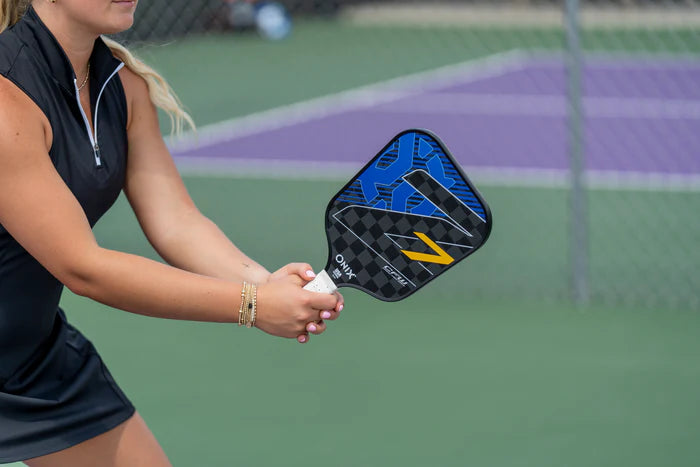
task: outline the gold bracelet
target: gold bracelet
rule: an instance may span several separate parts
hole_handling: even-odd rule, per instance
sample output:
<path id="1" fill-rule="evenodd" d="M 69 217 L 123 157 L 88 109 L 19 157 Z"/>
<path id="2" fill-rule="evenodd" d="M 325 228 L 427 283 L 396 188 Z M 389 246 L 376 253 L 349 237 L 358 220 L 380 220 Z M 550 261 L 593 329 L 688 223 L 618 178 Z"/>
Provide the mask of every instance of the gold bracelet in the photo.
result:
<path id="1" fill-rule="evenodd" d="M 251 312 L 251 308 L 252 296 L 251 292 L 252 288 L 252 284 L 247 283 L 246 296 L 246 301 L 244 326 L 249 327 L 250 318 Z"/>
<path id="2" fill-rule="evenodd" d="M 245 323 L 245 316 L 247 309 L 247 303 L 248 298 L 247 289 L 248 284 L 245 282 L 243 282 L 241 290 L 241 301 L 239 309 L 239 316 L 238 325 L 242 327 Z"/>
<path id="3" fill-rule="evenodd" d="M 238 326 L 245 326 L 248 328 L 254 326 L 256 318 L 257 294 L 257 286 L 243 281 L 241 292 L 241 302 L 239 310 L 239 315 Z"/>
<path id="4" fill-rule="evenodd" d="M 242 314 L 244 298 L 245 294 L 244 295 L 245 284 L 242 284 L 241 289 L 241 295 L 240 299 L 239 312 L 238 325 L 241 326 L 242 324 Z"/>
<path id="5" fill-rule="evenodd" d="M 256 311 L 257 301 L 257 285 L 251 285 L 251 302 L 249 306 L 250 308 L 250 318 L 246 325 L 249 328 L 254 326 L 255 324 L 257 309 Z"/>
<path id="6" fill-rule="evenodd" d="M 252 300 L 252 284 L 247 284 L 246 295 L 245 318 L 244 323 L 246 327 L 250 327 L 251 312 Z"/>

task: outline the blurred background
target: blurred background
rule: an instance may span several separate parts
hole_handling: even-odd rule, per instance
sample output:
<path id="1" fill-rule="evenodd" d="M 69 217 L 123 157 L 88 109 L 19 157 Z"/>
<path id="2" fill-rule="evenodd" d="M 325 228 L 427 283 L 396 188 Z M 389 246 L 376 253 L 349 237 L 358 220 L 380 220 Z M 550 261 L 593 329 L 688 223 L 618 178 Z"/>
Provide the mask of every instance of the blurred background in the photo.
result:
<path id="1" fill-rule="evenodd" d="M 199 138 L 173 142 L 172 149 L 184 172 L 270 176 L 345 180 L 401 129 L 424 126 L 439 135 L 483 190 L 493 190 L 495 229 L 491 247 L 475 259 L 478 276 L 460 282 L 459 292 L 467 296 L 534 298 L 651 307 L 700 308 L 698 194 L 700 183 L 700 61 L 700 9 L 696 1 L 601 0 L 597 1 L 317 1 L 174 1 L 148 1 L 139 6 L 136 25 L 120 38 L 166 75 L 200 126 Z"/>
<path id="2" fill-rule="evenodd" d="M 66 293 L 63 306 L 99 350 L 176 465 L 435 466 L 700 466 L 700 3 L 694 0 L 502 1 L 353 1 L 293 0 L 273 2 L 153 0 L 139 4 L 135 27 L 118 37 L 167 78 L 197 122 L 199 132 L 167 139 L 195 202 L 248 254 L 272 270 L 292 261 L 307 261 L 320 271 L 327 257 L 322 215 L 331 196 L 401 129 L 425 127 L 440 136 L 490 204 L 494 222 L 492 236 L 483 249 L 408 300 L 387 305 L 348 289 L 342 318 L 305 346 L 221 325 L 166 322 L 116 312 Z M 101 245 L 155 258 L 124 199 L 95 227 Z"/>

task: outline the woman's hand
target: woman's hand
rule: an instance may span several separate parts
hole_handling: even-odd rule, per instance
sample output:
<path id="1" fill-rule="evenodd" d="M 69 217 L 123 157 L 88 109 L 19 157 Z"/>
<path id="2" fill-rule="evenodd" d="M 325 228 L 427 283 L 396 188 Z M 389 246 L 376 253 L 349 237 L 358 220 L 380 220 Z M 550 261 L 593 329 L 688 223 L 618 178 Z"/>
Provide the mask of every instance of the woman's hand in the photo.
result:
<path id="1" fill-rule="evenodd" d="M 256 321 L 256 326 L 268 333 L 284 337 L 296 337 L 298 342 L 303 343 L 308 342 L 309 333 L 319 335 L 327 329 L 324 320 L 336 320 L 344 306 L 344 300 L 341 294 L 337 292 L 333 294 L 322 294 L 306 291 L 302 287 L 316 276 L 310 265 L 305 263 L 291 263 L 270 274 L 266 283 L 258 285 L 258 313 Z M 302 321 L 300 331 L 294 336 L 279 333 L 284 331 L 276 326 L 267 329 L 266 318 L 261 322 L 260 310 L 264 315 L 265 313 L 260 304 L 260 291 L 268 285 L 275 285 L 282 287 L 289 292 L 287 288 L 290 284 L 295 286 L 302 294 L 293 293 L 289 296 L 286 304 L 287 316 L 295 305 L 299 305 L 306 310 L 301 312 L 306 319 Z M 284 296 L 278 297 L 275 292 L 273 300 L 284 300 Z M 323 304 L 330 304 L 334 305 L 318 308 Z M 293 325 L 287 318 L 286 325 Z M 302 301 L 296 303 L 295 299 Z M 298 326 L 298 321 L 293 324 Z M 264 289 L 263 295 L 267 293 Z"/>

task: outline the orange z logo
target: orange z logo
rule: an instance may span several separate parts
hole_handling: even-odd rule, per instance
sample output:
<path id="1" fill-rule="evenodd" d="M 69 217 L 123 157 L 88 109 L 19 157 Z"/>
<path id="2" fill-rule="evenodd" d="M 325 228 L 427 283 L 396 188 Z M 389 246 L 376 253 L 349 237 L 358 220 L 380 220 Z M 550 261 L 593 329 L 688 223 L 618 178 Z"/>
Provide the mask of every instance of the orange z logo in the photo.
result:
<path id="1" fill-rule="evenodd" d="M 414 232 L 415 235 L 421 240 L 431 249 L 436 253 L 434 254 L 421 253 L 405 250 L 400 250 L 410 259 L 416 261 L 433 263 L 445 265 L 451 264 L 454 260 L 451 256 L 432 240 L 424 234 L 419 232 Z"/>

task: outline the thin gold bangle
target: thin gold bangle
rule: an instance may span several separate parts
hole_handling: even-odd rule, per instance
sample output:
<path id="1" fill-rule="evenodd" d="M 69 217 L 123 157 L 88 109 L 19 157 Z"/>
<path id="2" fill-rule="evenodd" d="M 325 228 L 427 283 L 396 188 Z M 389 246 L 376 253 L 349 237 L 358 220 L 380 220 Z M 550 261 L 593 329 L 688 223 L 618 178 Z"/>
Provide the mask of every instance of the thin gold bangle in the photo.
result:
<path id="1" fill-rule="evenodd" d="M 255 323 L 256 317 L 257 286 L 252 284 L 251 283 L 250 291 L 250 295 L 249 312 L 248 320 L 246 324 L 247 328 L 253 327 Z"/>
<path id="2" fill-rule="evenodd" d="M 241 290 L 241 301 L 239 309 L 239 314 L 238 325 L 243 326 L 245 322 L 245 311 L 247 307 L 246 302 L 247 296 L 246 291 L 247 287 L 247 283 L 243 282 Z"/>

